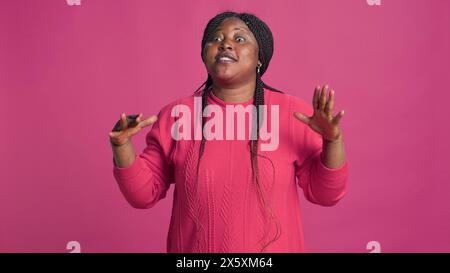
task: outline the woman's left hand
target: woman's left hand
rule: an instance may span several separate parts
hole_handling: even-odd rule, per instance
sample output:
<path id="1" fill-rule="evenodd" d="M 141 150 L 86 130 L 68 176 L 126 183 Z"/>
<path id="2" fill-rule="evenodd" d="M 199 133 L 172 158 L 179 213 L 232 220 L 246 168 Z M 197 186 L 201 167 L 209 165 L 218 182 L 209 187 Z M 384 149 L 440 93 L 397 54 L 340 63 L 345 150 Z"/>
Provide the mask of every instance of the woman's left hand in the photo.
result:
<path id="1" fill-rule="evenodd" d="M 313 99 L 313 105 L 314 111 L 311 117 L 299 112 L 294 112 L 294 116 L 298 119 L 303 122 L 316 132 L 322 135 L 323 139 L 331 142 L 336 141 L 341 137 L 341 131 L 339 127 L 339 123 L 344 114 L 344 111 L 340 111 L 337 115 L 333 117 L 334 97 L 334 93 L 335 93 L 333 89 L 329 92 L 329 96 L 327 96 L 328 85 L 326 85 L 321 89 L 319 85 L 315 89 Z"/>

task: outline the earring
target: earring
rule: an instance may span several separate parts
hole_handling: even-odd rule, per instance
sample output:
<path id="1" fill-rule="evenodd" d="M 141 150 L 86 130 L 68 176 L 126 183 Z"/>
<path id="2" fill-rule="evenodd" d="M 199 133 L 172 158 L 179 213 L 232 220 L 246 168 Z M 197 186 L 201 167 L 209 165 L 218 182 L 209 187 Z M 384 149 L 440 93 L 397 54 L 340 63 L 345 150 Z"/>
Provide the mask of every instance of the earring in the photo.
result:
<path id="1" fill-rule="evenodd" d="M 258 64 L 257 67 L 257 73 L 259 74 L 260 73 L 260 69 L 262 65 L 260 64 Z"/>

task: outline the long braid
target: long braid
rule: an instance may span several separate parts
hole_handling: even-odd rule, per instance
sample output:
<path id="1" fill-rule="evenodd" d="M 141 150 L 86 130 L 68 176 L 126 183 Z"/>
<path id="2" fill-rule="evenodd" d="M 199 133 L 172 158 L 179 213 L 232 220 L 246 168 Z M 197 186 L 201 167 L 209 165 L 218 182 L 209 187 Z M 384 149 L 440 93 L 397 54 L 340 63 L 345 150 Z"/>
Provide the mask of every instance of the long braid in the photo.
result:
<path id="1" fill-rule="evenodd" d="M 259 107 L 264 105 L 264 88 L 271 91 L 283 93 L 283 92 L 264 83 L 261 78 L 267 69 L 273 53 L 273 36 L 268 26 L 262 21 L 254 15 L 246 13 L 238 13 L 227 11 L 217 15 L 209 21 L 204 31 L 202 42 L 201 55 L 203 62 L 203 52 L 205 45 L 218 26 L 226 19 L 232 17 L 238 18 L 245 22 L 254 35 L 258 43 L 259 49 L 259 57 L 261 64 L 256 74 L 256 82 L 253 103 L 256 108 L 256 121 L 253 117 L 253 122 L 256 122 L 256 139 L 249 140 L 252 171 L 253 176 L 260 199 L 263 206 L 270 218 L 274 220 L 276 225 L 276 234 L 274 238 L 266 243 L 262 248 L 260 252 L 264 252 L 268 245 L 275 241 L 279 238 L 281 229 L 279 223 L 270 206 L 264 197 L 260 182 L 258 164 L 258 156 L 266 159 L 272 164 L 272 168 L 275 173 L 275 167 L 272 161 L 267 157 L 258 153 L 258 147 L 259 133 L 261 126 L 263 117 L 260 117 Z M 202 93 L 202 138 L 199 150 L 199 158 L 197 164 L 197 184 L 200 164 L 205 148 L 206 140 L 203 136 L 203 131 L 206 119 L 203 114 L 207 104 L 207 100 L 210 92 L 210 88 L 213 82 L 211 77 L 208 73 L 208 79 L 193 93 L 197 93 L 204 86 Z M 264 238 L 266 234 L 266 227 L 265 229 Z"/>
<path id="2" fill-rule="evenodd" d="M 274 171 L 274 165 L 270 158 L 263 155 L 258 154 L 258 148 L 259 132 L 262 125 L 264 116 L 260 116 L 261 114 L 259 110 L 260 107 L 264 106 L 264 84 L 260 78 L 260 74 L 257 73 L 255 93 L 254 94 L 254 105 L 257 111 L 256 114 L 256 120 L 257 128 L 256 139 L 250 141 L 250 151 L 252 166 L 252 171 L 260 198 L 261 203 L 268 213 L 269 217 L 275 221 L 276 227 L 276 234 L 274 238 L 268 242 L 262 247 L 261 252 L 264 252 L 268 245 L 275 241 L 279 238 L 280 234 L 280 227 L 279 223 L 274 214 L 270 205 L 266 200 L 263 193 L 259 175 L 258 156 L 262 157 L 268 160 L 272 165 Z M 265 228 L 263 240 L 267 233 L 266 226 Z M 272 179 L 275 179 L 274 174 Z"/>
<path id="3" fill-rule="evenodd" d="M 207 99 L 209 95 L 209 89 L 212 85 L 212 79 L 210 75 L 208 75 L 207 81 L 204 82 L 205 87 L 202 92 L 202 133 L 202 137 L 200 146 L 199 151 L 199 159 L 197 163 L 197 179 L 198 181 L 199 168 L 202 156 L 203 156 L 206 140 L 205 136 L 204 138 L 203 136 L 203 132 L 204 126 L 206 122 L 206 118 L 203 114 L 207 105 Z"/>

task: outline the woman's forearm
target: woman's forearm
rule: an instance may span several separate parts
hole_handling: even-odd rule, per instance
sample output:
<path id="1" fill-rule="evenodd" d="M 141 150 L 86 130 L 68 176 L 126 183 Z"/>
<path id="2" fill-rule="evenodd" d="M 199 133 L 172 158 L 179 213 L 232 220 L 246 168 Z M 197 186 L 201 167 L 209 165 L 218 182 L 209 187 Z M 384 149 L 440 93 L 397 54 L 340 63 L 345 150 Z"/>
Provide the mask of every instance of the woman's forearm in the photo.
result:
<path id="1" fill-rule="evenodd" d="M 114 160 L 117 166 L 123 168 L 127 167 L 131 165 L 135 159 L 135 152 L 132 144 L 131 141 L 126 142 L 128 143 L 118 146 L 117 146 L 111 143 L 113 153 L 114 157 Z"/>
<path id="2" fill-rule="evenodd" d="M 338 139 L 334 141 L 330 141 L 323 139 L 323 148 L 321 156 L 322 161 L 325 166 L 332 169 L 341 167 L 344 163 L 345 162 L 345 158 L 344 143 L 342 133 L 341 133 Z"/>

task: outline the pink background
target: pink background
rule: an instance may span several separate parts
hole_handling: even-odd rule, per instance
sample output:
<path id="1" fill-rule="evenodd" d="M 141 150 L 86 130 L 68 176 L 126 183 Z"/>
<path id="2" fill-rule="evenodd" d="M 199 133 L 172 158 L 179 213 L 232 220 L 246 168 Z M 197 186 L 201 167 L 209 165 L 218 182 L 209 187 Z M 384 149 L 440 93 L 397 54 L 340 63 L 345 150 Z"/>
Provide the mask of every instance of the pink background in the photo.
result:
<path id="1" fill-rule="evenodd" d="M 349 194 L 335 207 L 328 208 L 310 204 L 300 195 L 303 212 L 306 250 L 313 252 L 370 252 L 366 248 L 368 241 L 379 241 L 382 252 L 450 252 L 450 131 L 448 125 L 450 62 L 450 1 L 436 0 L 381 0 L 381 6 L 369 6 L 365 0 L 327 1 L 269 1 L 253 0 L 213 1 L 81 0 L 81 6 L 68 6 L 65 0 L 0 0 L 0 112 L 2 121 L 0 139 L 0 252 L 69 252 L 65 245 L 70 241 L 79 241 L 82 252 L 164 252 L 172 202 L 173 185 L 165 199 L 149 210 L 134 209 L 124 200 L 112 175 L 112 157 L 108 134 L 122 112 L 156 114 L 161 107 L 177 98 L 189 95 L 206 79 L 206 72 L 200 58 L 200 46 L 203 30 L 208 20 L 217 13 L 229 9 L 252 12 L 261 17 L 272 29 L 275 41 L 275 53 L 264 80 L 270 85 L 311 102 L 314 85 L 329 83 L 336 91 L 336 111 L 345 110 L 346 114 L 342 121 L 350 169 Z M 144 147 L 147 128 L 134 138 L 135 150 L 140 153 Z"/>

